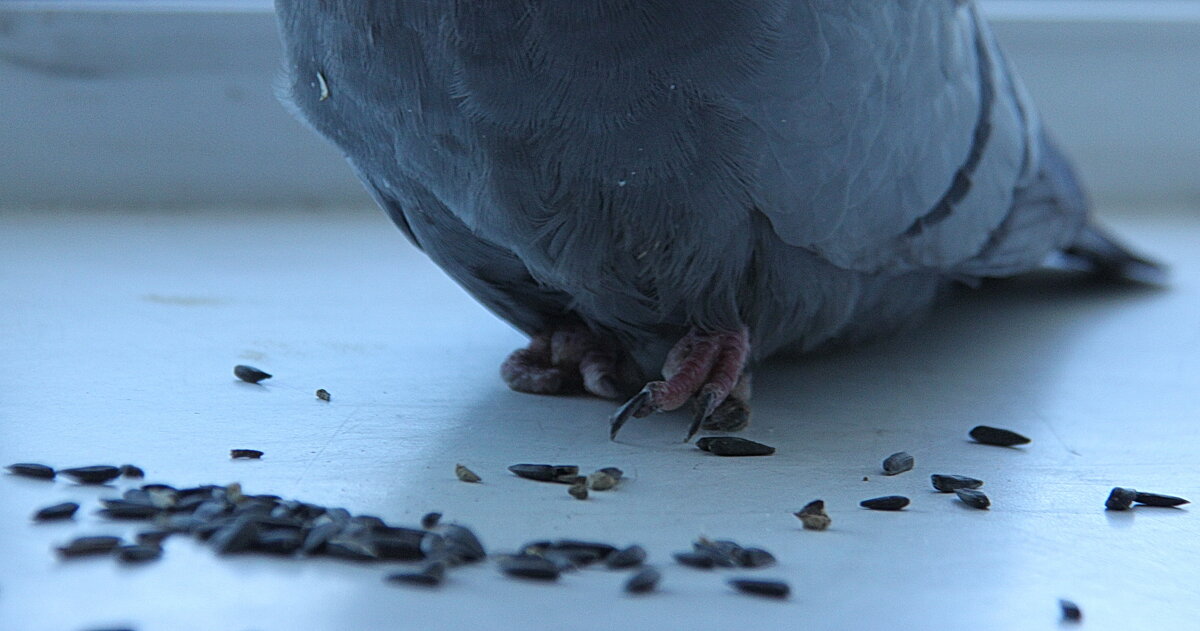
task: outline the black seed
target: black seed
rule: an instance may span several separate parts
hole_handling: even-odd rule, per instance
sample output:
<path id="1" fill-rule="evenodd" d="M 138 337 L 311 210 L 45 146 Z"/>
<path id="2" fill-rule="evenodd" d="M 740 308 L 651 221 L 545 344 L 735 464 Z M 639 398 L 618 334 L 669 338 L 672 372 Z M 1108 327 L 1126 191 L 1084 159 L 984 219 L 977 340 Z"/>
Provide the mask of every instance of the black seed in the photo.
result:
<path id="1" fill-rule="evenodd" d="M 713 437 L 708 439 L 703 449 L 715 455 L 728 457 L 761 456 L 771 455 L 775 453 L 775 448 L 760 443 L 737 437 Z"/>
<path id="2" fill-rule="evenodd" d="M 581 475 L 568 473 L 566 474 L 558 475 L 551 481 L 556 483 L 568 485 L 586 484 L 587 478 Z"/>
<path id="3" fill-rule="evenodd" d="M 690 551 L 688 552 L 676 552 L 673 556 L 678 563 L 691 567 L 701 569 L 712 569 L 716 564 L 715 559 L 709 554 L 701 552 Z"/>
<path id="4" fill-rule="evenodd" d="M 693 543 L 693 551 L 710 557 L 715 565 L 723 567 L 734 567 L 738 565 L 738 556 L 744 548 L 732 540 L 719 540 L 715 541 L 702 537 Z"/>
<path id="5" fill-rule="evenodd" d="M 889 456 L 884 460 L 882 465 L 883 473 L 889 476 L 894 475 L 911 470 L 914 465 L 914 459 L 912 455 L 906 452 L 898 452 Z"/>
<path id="6" fill-rule="evenodd" d="M 298 530 L 284 528 L 264 530 L 258 533 L 251 546 L 255 550 L 273 554 L 290 555 L 300 550 L 306 537 Z"/>
<path id="7" fill-rule="evenodd" d="M 42 479 L 53 479 L 55 476 L 55 470 L 48 466 L 35 463 L 15 463 L 6 467 L 10 473 L 18 476 Z"/>
<path id="8" fill-rule="evenodd" d="M 424 515 L 421 519 L 421 527 L 427 530 L 430 530 L 436 527 L 442 516 L 441 512 L 431 512 Z"/>
<path id="9" fill-rule="evenodd" d="M 395 573 L 386 577 L 387 582 L 396 584 L 415 585 L 430 587 L 440 585 L 444 576 L 423 572 Z"/>
<path id="10" fill-rule="evenodd" d="M 703 437 L 696 440 L 695 444 L 697 448 L 703 451 L 709 451 L 711 443 L 719 437 Z"/>
<path id="11" fill-rule="evenodd" d="M 949 493 L 958 489 L 976 489 L 984 485 L 983 481 L 973 478 L 959 475 L 933 474 L 931 477 L 931 483 L 938 492 Z"/>
<path id="12" fill-rule="evenodd" d="M 344 524 L 334 521 L 329 521 L 316 525 L 307 532 L 302 545 L 302 551 L 307 554 L 314 554 L 323 552 L 328 541 L 340 533 Z"/>
<path id="13" fill-rule="evenodd" d="M 386 530 L 390 528 L 382 518 L 372 515 L 357 515 L 349 518 L 347 530 L 365 530 L 370 532 Z"/>
<path id="14" fill-rule="evenodd" d="M 364 542 L 343 536 L 339 536 L 327 541 L 323 552 L 327 555 L 348 560 L 361 561 L 374 561 L 378 558 L 374 550 Z"/>
<path id="15" fill-rule="evenodd" d="M 624 590 L 630 593 L 646 593 L 655 589 L 661 579 L 661 574 L 657 569 L 647 567 L 636 573 L 625 583 Z"/>
<path id="16" fill-rule="evenodd" d="M 612 477 L 615 481 L 619 482 L 623 477 L 623 471 L 616 467 L 605 467 L 598 470 L 597 473 L 602 473 Z"/>
<path id="17" fill-rule="evenodd" d="M 461 464 L 456 464 L 455 469 L 455 473 L 459 480 L 470 483 L 476 483 L 481 482 L 481 478 L 475 473 L 465 466 Z"/>
<path id="18" fill-rule="evenodd" d="M 246 365 L 236 365 L 234 368 L 234 375 L 239 379 L 246 382 L 256 384 L 273 376 L 257 368 Z"/>
<path id="19" fill-rule="evenodd" d="M 539 580 L 556 580 L 560 574 L 558 566 L 553 562 L 542 557 L 530 555 L 517 555 L 501 559 L 499 566 L 502 572 L 511 576 Z"/>
<path id="20" fill-rule="evenodd" d="M 80 467 L 60 470 L 58 473 L 67 475 L 82 484 L 103 484 L 116 478 L 120 475 L 120 468 L 109 465 L 97 465 L 95 466 Z"/>
<path id="21" fill-rule="evenodd" d="M 315 394 L 317 398 L 323 401 L 327 402 L 331 400 L 331 395 L 327 390 L 323 389 L 318 389 Z"/>
<path id="22" fill-rule="evenodd" d="M 129 464 L 124 464 L 119 467 L 120 475 L 127 478 L 133 478 L 140 479 L 145 477 L 144 470 L 135 465 Z"/>
<path id="23" fill-rule="evenodd" d="M 263 451 L 252 449 L 231 449 L 230 456 L 233 459 L 258 459 L 265 455 Z"/>
<path id="24" fill-rule="evenodd" d="M 799 512 L 793 513 L 802 523 L 804 528 L 819 531 L 827 529 L 831 523 L 831 519 L 824 510 L 824 504 L 823 500 L 818 499 L 806 504 Z"/>
<path id="25" fill-rule="evenodd" d="M 907 497 L 892 495 L 864 500 L 860 502 L 860 506 L 873 510 L 896 511 L 901 510 L 911 502 Z"/>
<path id="26" fill-rule="evenodd" d="M 738 578 L 728 580 L 730 585 L 739 591 L 745 593 L 776 598 L 786 598 L 790 593 L 790 588 L 787 583 L 780 581 Z"/>
<path id="27" fill-rule="evenodd" d="M 1059 601 L 1062 619 L 1063 621 L 1072 622 L 1080 622 L 1082 619 L 1082 613 L 1079 607 L 1072 601 L 1064 599 L 1060 599 Z"/>
<path id="28" fill-rule="evenodd" d="M 373 532 L 368 539 L 370 546 L 379 558 L 394 560 L 419 560 L 425 558 L 425 553 L 421 543 L 431 534 L 424 530 L 407 528 L 390 527 L 385 529 Z"/>
<path id="29" fill-rule="evenodd" d="M 977 442 L 984 444 L 999 446 L 1011 446 L 1027 444 L 1031 442 L 1031 439 L 1018 433 L 1005 429 L 979 425 L 970 430 L 969 435 Z"/>
<path id="30" fill-rule="evenodd" d="M 959 488 L 954 491 L 958 498 L 965 504 L 973 508 L 986 510 L 990 505 L 990 501 L 986 494 L 976 489 Z"/>
<path id="31" fill-rule="evenodd" d="M 547 559 L 554 563 L 558 567 L 560 571 L 569 571 L 589 566 L 598 561 L 599 557 L 595 552 L 587 550 L 559 550 L 547 549 L 536 555 Z"/>
<path id="32" fill-rule="evenodd" d="M 1157 507 L 1173 507 L 1189 503 L 1189 501 L 1180 497 L 1151 493 L 1137 492 L 1134 501 L 1140 504 Z"/>
<path id="33" fill-rule="evenodd" d="M 616 547 L 606 543 L 568 539 L 561 539 L 539 546 L 542 548 L 550 550 L 566 551 L 581 550 L 594 553 L 598 559 L 605 560 L 617 551 Z M 531 544 L 527 544 L 525 549 L 536 549 L 540 542 Z"/>
<path id="34" fill-rule="evenodd" d="M 736 555 L 737 561 L 739 566 L 745 568 L 754 568 L 763 567 L 775 564 L 776 560 L 774 556 L 766 550 L 759 548 L 742 548 Z"/>
<path id="35" fill-rule="evenodd" d="M 127 545 L 119 547 L 116 551 L 118 560 L 125 563 L 139 563 L 157 559 L 162 556 L 163 550 L 159 545 L 143 544 Z"/>
<path id="36" fill-rule="evenodd" d="M 233 519 L 229 523 L 225 523 L 212 533 L 208 540 L 209 544 L 220 554 L 228 554 L 244 552 L 249 549 L 257 539 L 259 527 L 252 519 L 243 516 Z"/>
<path id="37" fill-rule="evenodd" d="M 587 476 L 586 481 L 588 488 L 595 491 L 605 491 L 613 488 L 617 484 L 618 479 L 613 477 L 606 473 L 598 471 Z"/>
<path id="38" fill-rule="evenodd" d="M 121 499 L 105 499 L 100 502 L 106 507 L 98 513 L 110 519 L 126 519 L 133 520 L 150 519 L 159 514 L 160 510 L 152 505 Z"/>
<path id="39" fill-rule="evenodd" d="M 520 477 L 533 480 L 551 482 L 559 481 L 558 478 L 568 476 L 572 478 L 568 483 L 574 483 L 573 477 L 578 475 L 578 466 L 570 465 L 524 464 L 516 464 L 508 467 L 509 471 Z"/>
<path id="40" fill-rule="evenodd" d="M 1105 507 L 1109 510 L 1120 511 L 1129 509 L 1136 498 L 1138 493 L 1135 489 L 1118 487 L 1112 489 L 1105 503 Z"/>
<path id="41" fill-rule="evenodd" d="M 57 548 L 59 555 L 64 558 L 71 558 L 104 554 L 108 553 L 121 544 L 121 538 L 112 536 L 86 536 L 74 539 L 66 545 Z"/>
<path id="42" fill-rule="evenodd" d="M 71 519 L 79 507 L 79 504 L 72 502 L 65 502 L 40 509 L 33 515 L 33 519 L 37 521 L 46 521 Z"/>
<path id="43" fill-rule="evenodd" d="M 150 531 L 143 531 L 136 534 L 135 540 L 138 544 L 149 545 L 159 545 L 173 533 L 169 530 L 152 530 Z"/>
<path id="44" fill-rule="evenodd" d="M 622 569 L 639 566 L 645 561 L 647 554 L 643 547 L 637 545 L 632 545 L 609 555 L 605 562 L 608 569 Z"/>
<path id="45" fill-rule="evenodd" d="M 440 527 L 441 540 L 445 543 L 445 553 L 450 561 L 457 563 L 469 563 L 481 560 L 486 557 L 486 552 L 480 541 L 470 529 L 456 524 L 448 524 Z"/>
<path id="46" fill-rule="evenodd" d="M 588 497 L 588 487 L 587 489 L 586 478 L 584 481 L 573 483 L 568 489 L 568 493 L 573 497 L 579 500 L 586 500 Z"/>

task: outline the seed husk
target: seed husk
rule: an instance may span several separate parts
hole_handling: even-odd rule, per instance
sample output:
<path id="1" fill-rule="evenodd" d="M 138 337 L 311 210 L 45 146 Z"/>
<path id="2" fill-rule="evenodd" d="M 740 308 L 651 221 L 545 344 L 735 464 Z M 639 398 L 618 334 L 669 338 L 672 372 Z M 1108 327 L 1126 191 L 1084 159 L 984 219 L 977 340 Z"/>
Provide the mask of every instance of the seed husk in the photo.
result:
<path id="1" fill-rule="evenodd" d="M 79 504 L 72 502 L 66 502 L 45 507 L 39 510 L 33 515 L 33 519 L 40 522 L 49 521 L 71 519 L 79 507 Z"/>
<path id="2" fill-rule="evenodd" d="M 645 561 L 647 554 L 645 550 L 639 545 L 634 544 L 609 555 L 605 562 L 606 566 L 610 569 L 624 569 L 639 566 Z"/>
<path id="3" fill-rule="evenodd" d="M 545 580 L 550 581 L 555 580 L 560 576 L 560 571 L 557 565 L 551 561 L 542 557 L 530 555 L 517 555 L 501 559 L 499 566 L 502 572 L 510 576 L 538 580 Z"/>
<path id="4" fill-rule="evenodd" d="M 1066 622 L 1080 622 L 1082 619 L 1082 613 L 1078 605 L 1071 601 L 1066 599 L 1060 599 L 1059 602 L 1062 620 Z"/>
<path id="5" fill-rule="evenodd" d="M 679 552 L 673 554 L 674 559 L 679 563 L 686 566 L 701 569 L 712 569 L 716 564 L 715 560 L 709 553 L 691 551 Z"/>
<path id="6" fill-rule="evenodd" d="M 323 401 L 327 402 L 331 400 L 331 396 L 329 392 L 323 388 L 316 390 L 315 394 L 317 398 Z"/>
<path id="7" fill-rule="evenodd" d="M 738 437 L 723 436 L 721 437 L 706 437 L 697 441 L 697 446 L 701 449 L 719 456 L 732 457 L 763 456 L 775 454 L 775 448 L 764 444 Z"/>
<path id="8" fill-rule="evenodd" d="M 620 468 L 614 467 L 605 467 L 598 470 L 597 473 L 602 473 L 612 477 L 615 481 L 619 482 L 623 477 L 623 472 Z"/>
<path id="9" fill-rule="evenodd" d="M 895 495 L 868 499 L 860 502 L 860 506 L 873 510 L 894 511 L 899 511 L 908 505 L 910 501 L 907 497 Z"/>
<path id="10" fill-rule="evenodd" d="M 111 536 L 86 536 L 74 539 L 66 545 L 56 548 L 61 558 L 72 558 L 109 553 L 123 542 L 119 537 Z"/>
<path id="11" fill-rule="evenodd" d="M 824 510 L 824 504 L 823 500 L 818 499 L 812 501 L 807 504 L 798 512 L 793 514 L 802 522 L 803 528 L 813 530 L 821 531 L 827 529 L 831 523 L 831 519 Z"/>
<path id="12" fill-rule="evenodd" d="M 790 593 L 790 588 L 788 584 L 782 581 L 740 578 L 729 579 L 729 584 L 739 591 L 744 593 L 775 598 L 786 598 Z"/>
<path id="13" fill-rule="evenodd" d="M 79 483 L 84 484 L 104 484 L 116 478 L 120 475 L 120 468 L 109 465 L 95 465 L 93 466 L 81 467 L 59 470 L 58 473 L 67 475 Z"/>
<path id="14" fill-rule="evenodd" d="M 245 382 L 256 384 L 265 379 L 271 378 L 272 375 L 252 366 L 244 365 L 236 365 L 234 368 L 234 375 L 239 379 Z"/>
<path id="15" fill-rule="evenodd" d="M 421 517 L 421 527 L 427 530 L 432 530 L 437 526 L 443 514 L 439 512 L 430 512 Z"/>
<path id="16" fill-rule="evenodd" d="M 124 563 L 139 563 L 157 559 L 162 556 L 163 550 L 161 546 L 148 544 L 121 545 L 116 550 L 118 560 Z"/>
<path id="17" fill-rule="evenodd" d="M 1119 487 L 1114 487 L 1111 491 L 1105 503 L 1105 507 L 1109 510 L 1120 511 L 1127 510 L 1131 507 L 1137 496 L 1137 492 L 1135 489 Z"/>
<path id="18" fill-rule="evenodd" d="M 931 483 L 936 490 L 943 493 L 949 493 L 959 489 L 976 489 L 984 485 L 982 480 L 960 475 L 940 474 L 931 474 Z"/>
<path id="19" fill-rule="evenodd" d="M 508 467 L 509 471 L 520 477 L 532 480 L 573 484 L 579 470 L 578 466 L 572 465 L 526 464 L 516 464 Z M 559 480 L 566 477 L 570 477 L 568 481 Z"/>
<path id="20" fill-rule="evenodd" d="M 6 467 L 8 471 L 12 474 L 24 477 L 49 480 L 54 479 L 55 475 L 55 470 L 49 466 L 35 463 L 14 463 Z"/>
<path id="21" fill-rule="evenodd" d="M 1002 446 L 1013 446 L 1031 443 L 1031 439 L 1016 432 L 1006 429 L 980 425 L 970 430 L 969 434 L 971 438 L 980 443 L 989 445 Z"/>
<path id="22" fill-rule="evenodd" d="M 145 471 L 136 465 L 128 464 L 124 464 L 119 467 L 119 470 L 122 477 L 129 478 L 140 479 L 145 477 Z"/>
<path id="23" fill-rule="evenodd" d="M 914 465 L 914 459 L 911 454 L 902 451 L 893 454 L 887 457 L 882 463 L 882 467 L 884 475 L 892 476 L 912 469 Z"/>
<path id="24" fill-rule="evenodd" d="M 239 448 L 230 450 L 230 457 L 233 459 L 259 459 L 265 454 L 262 450 Z"/>
<path id="25" fill-rule="evenodd" d="M 611 489 L 617 484 L 617 479 L 603 472 L 597 471 L 587 476 L 586 481 L 588 488 L 595 491 L 603 491 Z"/>
<path id="26" fill-rule="evenodd" d="M 477 483 L 481 482 L 481 477 L 462 464 L 456 464 L 455 469 L 455 473 L 458 479 L 464 482 L 473 483 Z"/>
<path id="27" fill-rule="evenodd" d="M 654 568 L 648 567 L 639 571 L 629 578 L 624 587 L 625 592 L 639 594 L 653 591 L 657 586 L 661 579 L 661 573 Z"/>
<path id="28" fill-rule="evenodd" d="M 755 568 L 769 566 L 776 563 L 776 558 L 769 552 L 763 549 L 751 547 L 741 549 L 736 555 L 737 562 L 740 567 L 747 568 Z"/>
<path id="29" fill-rule="evenodd" d="M 1137 492 L 1134 499 L 1135 502 L 1144 505 L 1158 507 L 1173 507 L 1189 503 L 1189 501 L 1181 497 L 1142 492 Z"/>
<path id="30" fill-rule="evenodd" d="M 568 489 L 569 494 L 576 499 L 581 500 L 586 500 L 588 497 L 588 488 L 585 480 L 583 481 L 577 482 L 571 485 Z"/>
<path id="31" fill-rule="evenodd" d="M 965 504 L 973 508 L 985 510 L 990 506 L 990 500 L 986 494 L 976 489 L 960 488 L 954 491 L 958 498 Z"/>

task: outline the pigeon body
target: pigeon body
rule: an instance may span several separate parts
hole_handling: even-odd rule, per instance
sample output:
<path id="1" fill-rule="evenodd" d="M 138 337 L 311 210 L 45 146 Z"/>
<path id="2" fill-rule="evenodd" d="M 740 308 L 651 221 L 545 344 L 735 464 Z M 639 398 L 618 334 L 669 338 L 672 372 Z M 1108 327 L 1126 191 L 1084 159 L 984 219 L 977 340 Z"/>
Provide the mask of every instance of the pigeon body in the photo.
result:
<path id="1" fill-rule="evenodd" d="M 1087 225 L 1087 203 L 1064 156 L 1047 139 L 1033 107 L 972 1 L 963 0 L 691 0 L 470 1 L 277 0 L 287 70 L 281 91 L 299 117 L 340 148 L 374 197 L 412 241 L 485 306 L 534 337 L 571 320 L 612 341 L 636 368 L 634 380 L 656 376 L 687 331 L 746 331 L 748 365 L 781 351 L 799 351 L 886 334 L 928 310 L 940 288 L 952 281 L 1019 274 L 1083 239 L 1101 246 L 1082 250 L 1082 258 L 1118 266 L 1133 258 Z"/>

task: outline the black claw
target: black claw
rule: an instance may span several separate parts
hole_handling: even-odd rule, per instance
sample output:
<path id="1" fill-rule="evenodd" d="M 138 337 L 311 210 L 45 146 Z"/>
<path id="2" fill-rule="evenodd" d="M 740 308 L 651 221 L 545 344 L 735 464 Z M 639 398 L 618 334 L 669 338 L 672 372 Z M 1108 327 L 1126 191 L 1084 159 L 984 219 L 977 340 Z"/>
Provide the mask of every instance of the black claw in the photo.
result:
<path id="1" fill-rule="evenodd" d="M 648 384 L 618 409 L 611 418 L 610 423 L 610 440 L 615 440 L 617 434 L 623 426 L 631 417 L 638 416 L 644 416 L 644 414 L 637 414 L 641 409 L 647 406 L 652 396 L 652 392 Z"/>
<path id="2" fill-rule="evenodd" d="M 703 421 L 709 417 L 718 404 L 717 397 L 715 392 L 704 392 L 699 397 L 697 409 L 684 442 L 689 443 L 699 430 Z"/>

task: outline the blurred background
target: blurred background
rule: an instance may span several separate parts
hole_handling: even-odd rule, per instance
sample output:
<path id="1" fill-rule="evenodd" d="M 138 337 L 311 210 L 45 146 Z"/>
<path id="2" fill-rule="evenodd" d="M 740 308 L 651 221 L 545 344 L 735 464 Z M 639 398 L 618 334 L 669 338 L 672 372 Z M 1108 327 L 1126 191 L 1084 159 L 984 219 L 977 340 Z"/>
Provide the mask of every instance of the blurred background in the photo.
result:
<path id="1" fill-rule="evenodd" d="M 30 0 L 0 0 L 0 207 L 26 207 L 365 206 L 371 203 L 336 151 L 292 119 L 273 97 L 273 81 L 279 66 L 280 48 L 269 0 Z M 1137 204 L 1184 207 L 1200 201 L 1200 4 L 1198 0 L 984 0 L 982 6 L 1053 131 L 1077 161 L 1087 185 L 1101 207 Z"/>

